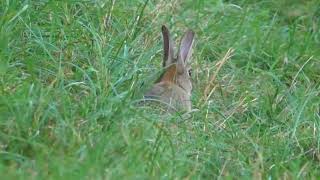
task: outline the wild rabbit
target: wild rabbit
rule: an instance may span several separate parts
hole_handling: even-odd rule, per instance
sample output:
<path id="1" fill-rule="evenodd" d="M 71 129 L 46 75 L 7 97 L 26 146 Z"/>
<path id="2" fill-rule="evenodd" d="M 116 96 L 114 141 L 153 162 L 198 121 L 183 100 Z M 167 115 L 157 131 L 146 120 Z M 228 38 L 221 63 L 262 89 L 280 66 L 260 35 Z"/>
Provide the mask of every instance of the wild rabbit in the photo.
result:
<path id="1" fill-rule="evenodd" d="M 164 72 L 151 88 L 144 96 L 144 100 L 158 101 L 163 103 L 167 105 L 171 110 L 176 110 L 191 111 L 192 107 L 191 98 L 192 85 L 191 78 L 191 68 L 190 63 L 191 59 L 192 49 L 195 34 L 192 30 L 188 30 L 183 37 L 181 41 L 179 51 L 177 56 L 175 56 L 174 51 L 174 42 L 171 40 L 169 31 L 166 26 L 162 25 L 163 47 L 164 51 L 163 64 Z"/>

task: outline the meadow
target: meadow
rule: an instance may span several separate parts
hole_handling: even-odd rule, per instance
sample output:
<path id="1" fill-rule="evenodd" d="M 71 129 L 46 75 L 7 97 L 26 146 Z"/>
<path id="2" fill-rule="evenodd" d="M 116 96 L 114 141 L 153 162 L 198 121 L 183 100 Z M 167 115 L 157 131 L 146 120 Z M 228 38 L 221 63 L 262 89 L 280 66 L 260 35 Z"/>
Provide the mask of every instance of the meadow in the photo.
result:
<path id="1" fill-rule="evenodd" d="M 320 172 L 320 2 L 316 0 L 134 0 L 75 0 L 69 1 L 33 0 L 1 0 L 0 6 L 0 179 L 319 179 Z M 155 112 L 151 109 L 138 107 L 136 103 L 162 72 L 162 46 L 161 27 L 164 23 L 168 26 L 177 44 L 185 30 L 192 29 L 196 34 L 192 63 L 193 92 L 192 101 L 194 110 L 189 119 L 182 119 L 180 113 L 165 115 Z"/>

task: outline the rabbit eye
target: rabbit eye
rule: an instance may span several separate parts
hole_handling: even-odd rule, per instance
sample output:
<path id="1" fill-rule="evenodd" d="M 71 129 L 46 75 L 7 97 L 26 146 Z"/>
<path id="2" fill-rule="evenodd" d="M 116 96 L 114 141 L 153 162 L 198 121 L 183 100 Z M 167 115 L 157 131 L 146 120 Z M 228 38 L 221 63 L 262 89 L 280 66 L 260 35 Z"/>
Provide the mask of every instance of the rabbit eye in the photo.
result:
<path id="1" fill-rule="evenodd" d="M 189 76 L 193 75 L 192 74 L 192 70 L 190 68 L 188 71 Z"/>

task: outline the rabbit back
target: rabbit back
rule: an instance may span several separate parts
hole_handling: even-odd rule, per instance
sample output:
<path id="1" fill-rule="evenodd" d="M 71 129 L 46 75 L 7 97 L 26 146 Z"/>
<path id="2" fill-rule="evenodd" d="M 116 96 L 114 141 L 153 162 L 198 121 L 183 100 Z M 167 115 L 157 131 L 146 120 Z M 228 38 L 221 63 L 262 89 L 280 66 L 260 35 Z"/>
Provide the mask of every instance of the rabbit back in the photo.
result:
<path id="1" fill-rule="evenodd" d="M 158 100 L 168 106 L 169 109 L 191 111 L 191 103 L 190 96 L 192 95 L 187 93 L 187 92 L 177 85 L 173 83 L 169 82 L 161 82 L 154 84 L 152 88 L 144 95 L 145 99 L 154 99 Z"/>

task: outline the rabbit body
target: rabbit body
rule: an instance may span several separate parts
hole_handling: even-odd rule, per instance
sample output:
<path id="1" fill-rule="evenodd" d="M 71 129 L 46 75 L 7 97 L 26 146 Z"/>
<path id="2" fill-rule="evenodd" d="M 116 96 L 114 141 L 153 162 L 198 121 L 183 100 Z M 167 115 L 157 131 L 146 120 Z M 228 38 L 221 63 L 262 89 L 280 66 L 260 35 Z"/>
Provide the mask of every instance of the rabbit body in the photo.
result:
<path id="1" fill-rule="evenodd" d="M 190 71 L 191 67 L 189 63 L 192 51 L 192 47 L 194 38 L 194 34 L 191 30 L 187 31 L 182 39 L 180 46 L 179 52 L 177 57 L 174 56 L 174 47 L 173 43 L 170 38 L 169 30 L 164 26 L 162 26 L 162 32 L 164 43 L 164 53 L 163 66 L 165 69 L 164 73 L 161 76 L 151 88 L 144 96 L 145 99 L 153 100 L 157 100 L 167 105 L 172 109 L 177 110 L 191 111 L 192 107 L 191 98 L 192 84 Z"/>
<path id="2" fill-rule="evenodd" d="M 145 98 L 156 99 L 157 99 L 163 102 L 169 106 L 169 108 L 176 109 L 176 110 L 181 109 L 188 111 L 191 111 L 191 102 L 190 98 L 191 94 L 175 84 L 171 82 L 158 82 L 160 83 L 156 83 L 145 95 Z"/>

